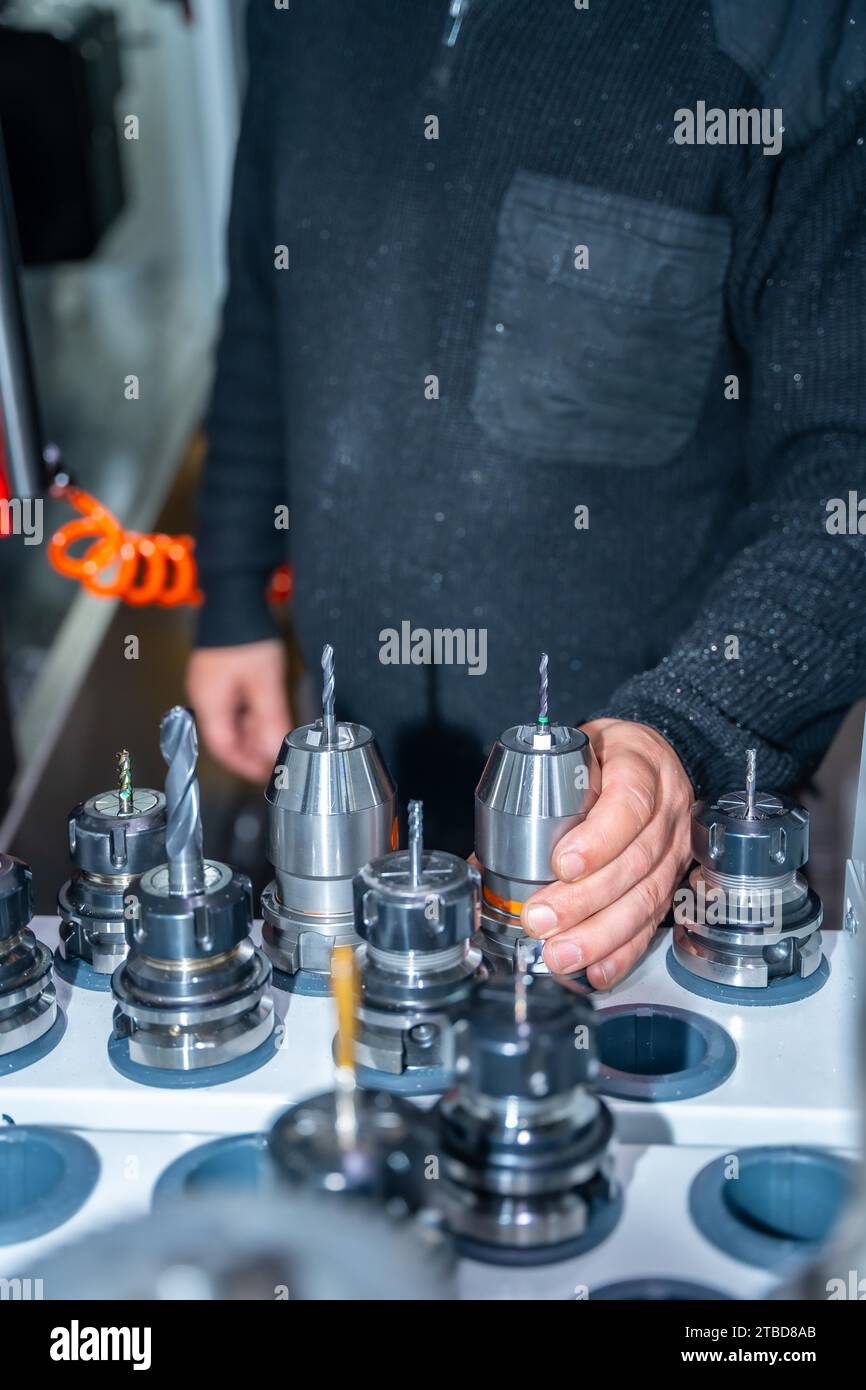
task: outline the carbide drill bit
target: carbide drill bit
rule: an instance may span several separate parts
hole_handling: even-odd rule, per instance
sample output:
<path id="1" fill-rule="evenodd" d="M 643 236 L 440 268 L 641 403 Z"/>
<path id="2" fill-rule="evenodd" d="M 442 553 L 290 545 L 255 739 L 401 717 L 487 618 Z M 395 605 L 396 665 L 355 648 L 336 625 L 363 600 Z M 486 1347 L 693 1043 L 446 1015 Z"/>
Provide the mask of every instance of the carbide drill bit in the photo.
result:
<path id="1" fill-rule="evenodd" d="M 324 739 L 327 744 L 333 743 L 335 734 L 335 726 L 334 703 L 335 695 L 334 654 L 332 646 L 327 643 L 323 646 L 321 661 L 323 676 L 323 694 L 322 698 Z"/>
<path id="2" fill-rule="evenodd" d="M 122 749 L 116 756 L 119 807 L 120 815 L 131 815 L 134 809 L 131 770 L 131 760 L 128 750 Z"/>
<path id="3" fill-rule="evenodd" d="M 413 887 L 418 887 L 421 881 L 422 871 L 423 832 L 423 803 L 417 799 L 408 803 L 409 854 L 411 883 Z"/>
<path id="4" fill-rule="evenodd" d="M 539 665 L 539 711 L 537 721 L 539 732 L 546 732 L 549 723 L 548 704 L 548 671 L 549 659 L 547 653 L 542 653 Z"/>
<path id="5" fill-rule="evenodd" d="M 756 768 L 756 749 L 748 749 L 746 753 L 746 817 L 752 820 L 755 816 Z"/>
<path id="6" fill-rule="evenodd" d="M 169 888 L 171 893 L 193 895 L 204 891 L 203 839 L 200 809 L 200 792 L 196 772 L 198 752 L 196 728 L 192 712 L 182 706 L 174 706 L 162 718 L 160 732 L 161 752 L 168 766 L 165 782 L 166 808 L 166 849 L 169 868 Z"/>

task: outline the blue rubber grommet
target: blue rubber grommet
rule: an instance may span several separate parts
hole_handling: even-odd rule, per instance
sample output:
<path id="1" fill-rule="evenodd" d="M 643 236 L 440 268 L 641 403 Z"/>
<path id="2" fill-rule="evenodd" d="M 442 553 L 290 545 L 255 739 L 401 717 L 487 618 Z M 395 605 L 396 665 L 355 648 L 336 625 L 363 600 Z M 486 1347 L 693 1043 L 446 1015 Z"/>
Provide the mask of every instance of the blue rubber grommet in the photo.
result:
<path id="1" fill-rule="evenodd" d="M 10 1053 L 0 1055 L 0 1077 L 20 1071 L 34 1064 L 52 1052 L 58 1045 L 65 1034 L 67 1023 L 65 1014 L 58 1004 L 56 1011 L 55 1021 L 45 1034 L 31 1043 Z"/>
<path id="2" fill-rule="evenodd" d="M 715 1089 L 729 1077 L 736 1064 L 737 1054 L 734 1042 L 724 1028 L 713 1020 L 693 1012 L 666 1005 L 638 1004 L 598 1009 L 595 1014 L 599 1068 L 597 1088 L 602 1095 L 641 1102 L 654 1102 L 689 1099 Z"/>
<path id="3" fill-rule="evenodd" d="M 497 1246 L 459 1235 L 455 1239 L 458 1252 L 462 1257 L 481 1263 L 503 1267 L 533 1267 L 563 1262 L 596 1249 L 613 1231 L 619 1222 L 623 1208 L 623 1193 L 619 1189 L 611 1199 L 591 1198 L 587 1227 L 580 1235 L 558 1244 L 532 1248 L 511 1248 Z"/>
<path id="4" fill-rule="evenodd" d="M 854 1167 L 848 1160 L 821 1150 L 792 1146 L 757 1146 L 718 1157 L 705 1166 L 693 1180 L 689 1193 L 689 1210 L 698 1229 L 713 1245 L 742 1262 L 773 1271 L 784 1271 L 819 1254 L 840 1217 L 853 1184 Z"/>
<path id="5" fill-rule="evenodd" d="M 589 1301 L 731 1301 L 734 1296 L 709 1287 L 688 1281 L 663 1276 L 626 1280 L 606 1285 L 596 1291 L 590 1291 Z"/>
<path id="6" fill-rule="evenodd" d="M 276 1178 L 265 1134 L 253 1133 L 223 1137 L 195 1147 L 172 1162 L 160 1176 L 154 1189 L 153 1204 L 155 1208 L 180 1196 L 194 1196 L 213 1189 L 249 1192 L 269 1188 Z"/>
<path id="7" fill-rule="evenodd" d="M 313 971 L 301 970 L 292 975 L 273 966 L 272 971 L 272 984 L 275 989 L 301 996 L 321 998 L 331 996 L 331 986 L 330 977 Z"/>
<path id="8" fill-rule="evenodd" d="M 95 971 L 88 961 L 77 958 L 66 958 L 56 949 L 54 955 L 54 970 L 57 975 L 72 986 L 93 992 L 110 993 L 112 974 Z"/>
<path id="9" fill-rule="evenodd" d="M 442 1094 L 452 1086 L 454 1078 L 453 1071 L 442 1067 L 412 1068 L 398 1075 L 359 1065 L 356 1069 L 356 1079 L 358 1084 L 368 1090 L 377 1090 L 400 1095 L 427 1095 Z"/>
<path id="10" fill-rule="evenodd" d="M 30 1240 L 54 1230 L 72 1217 L 84 1204 L 93 1191 L 99 1177 L 100 1161 L 96 1152 L 86 1140 L 73 1133 L 48 1127 L 11 1125 L 0 1129 L 0 1245 L 10 1245 Z"/>
<path id="11" fill-rule="evenodd" d="M 129 1039 L 110 1035 L 107 1047 L 109 1060 L 116 1071 L 128 1079 L 145 1086 L 168 1089 L 196 1089 L 219 1085 L 247 1076 L 268 1063 L 279 1049 L 283 1030 L 278 1023 L 269 1037 L 255 1049 L 244 1056 L 217 1065 L 186 1071 L 164 1069 L 137 1063 L 131 1060 L 129 1054 Z"/>
<path id="12" fill-rule="evenodd" d="M 673 980 L 691 993 L 715 1002 L 744 1006 L 770 1006 L 788 1004 L 807 998 L 819 991 L 829 978 L 830 968 L 828 959 L 824 955 L 819 966 L 809 977 L 785 976 L 772 979 L 766 987 L 757 988 L 732 986 L 707 980 L 690 972 L 677 960 L 672 947 L 668 950 L 666 961 L 668 972 Z"/>

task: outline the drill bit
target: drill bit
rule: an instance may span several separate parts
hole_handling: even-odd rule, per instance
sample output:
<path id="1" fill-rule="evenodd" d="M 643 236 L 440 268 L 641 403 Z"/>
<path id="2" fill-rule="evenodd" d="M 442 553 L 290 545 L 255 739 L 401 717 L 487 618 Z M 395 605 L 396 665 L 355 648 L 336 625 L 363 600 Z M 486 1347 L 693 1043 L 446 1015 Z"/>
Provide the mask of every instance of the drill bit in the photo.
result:
<path id="1" fill-rule="evenodd" d="M 160 748 L 168 767 L 165 782 L 166 808 L 166 849 L 169 868 L 169 891 L 174 894 L 193 895 L 204 891 L 203 839 L 200 809 L 200 792 L 196 772 L 198 752 L 196 728 L 192 712 L 182 706 L 174 706 L 162 718 L 160 732 Z"/>
<path id="2" fill-rule="evenodd" d="M 421 881 L 422 871 L 423 831 L 423 803 L 417 799 L 408 803 L 410 879 L 413 887 L 418 887 Z"/>
<path id="3" fill-rule="evenodd" d="M 116 761 L 118 784 L 119 811 L 121 815 L 130 815 L 134 811 L 130 753 L 124 748 L 116 756 Z"/>
<path id="4" fill-rule="evenodd" d="M 538 732 L 547 732 L 549 724 L 548 703 L 548 691 L 549 687 L 548 676 L 549 657 L 547 653 L 542 653 L 539 665 L 539 711 L 537 719 Z"/>
<path id="5" fill-rule="evenodd" d="M 748 749 L 746 753 L 746 817 L 753 820 L 755 816 L 756 774 L 756 749 Z"/>
<path id="6" fill-rule="evenodd" d="M 334 665 L 334 654 L 332 646 L 327 643 L 323 646 L 321 661 L 323 676 L 323 694 L 322 698 L 324 742 L 329 745 L 334 742 L 335 732 L 334 697 L 335 688 Z"/>

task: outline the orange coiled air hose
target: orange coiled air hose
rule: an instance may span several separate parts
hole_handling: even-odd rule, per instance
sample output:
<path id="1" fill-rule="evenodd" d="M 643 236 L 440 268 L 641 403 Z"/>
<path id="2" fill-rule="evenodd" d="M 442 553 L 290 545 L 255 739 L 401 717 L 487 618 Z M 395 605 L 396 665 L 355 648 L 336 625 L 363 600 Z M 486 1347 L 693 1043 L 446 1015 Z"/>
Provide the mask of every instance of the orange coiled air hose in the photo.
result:
<path id="1" fill-rule="evenodd" d="M 172 537 L 162 533 L 144 534 L 125 530 L 116 519 L 96 498 L 73 484 L 56 491 L 80 513 L 80 518 L 66 523 L 55 531 L 49 544 L 49 560 L 59 573 L 79 581 L 87 591 L 99 597 L 118 598 L 131 605 L 140 606 L 155 604 L 165 607 L 201 604 L 203 594 L 198 590 L 193 538 L 189 536 Z M 86 539 L 91 542 L 84 550 L 72 553 L 76 543 Z"/>
<path id="2" fill-rule="evenodd" d="M 193 537 L 189 536 L 172 536 L 162 533 L 144 534 L 125 530 L 109 510 L 90 494 L 70 483 L 52 487 L 53 494 L 68 501 L 80 514 L 79 518 L 63 524 L 54 533 L 49 544 L 49 561 L 60 574 L 79 581 L 87 591 L 99 597 L 117 598 L 133 606 L 158 605 L 164 607 L 201 604 L 203 596 L 198 587 Z M 293 591 L 293 577 L 290 566 L 283 564 L 273 571 L 267 590 L 268 602 L 276 604 L 288 603 Z M 88 539 L 91 543 L 82 551 L 72 552 L 77 543 Z"/>

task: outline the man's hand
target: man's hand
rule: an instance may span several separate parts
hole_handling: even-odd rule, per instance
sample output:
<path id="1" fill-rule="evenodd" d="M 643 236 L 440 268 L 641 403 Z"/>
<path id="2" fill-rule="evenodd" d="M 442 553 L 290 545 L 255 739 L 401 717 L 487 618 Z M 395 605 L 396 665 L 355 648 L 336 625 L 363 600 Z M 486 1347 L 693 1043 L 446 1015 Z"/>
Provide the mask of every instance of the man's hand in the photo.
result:
<path id="1" fill-rule="evenodd" d="M 187 688 L 205 744 L 213 756 L 231 771 L 255 783 L 263 783 L 269 778 L 285 734 L 293 726 L 286 690 L 286 661 L 283 643 L 275 639 L 230 647 L 197 649 L 191 655 L 187 670 Z"/>
<path id="2" fill-rule="evenodd" d="M 587 968 L 587 978 L 595 988 L 608 988 L 625 975 L 645 951 L 659 922 L 663 919 L 690 859 L 690 808 L 694 798 L 691 784 L 675 752 L 659 733 L 643 724 L 604 718 L 584 725 L 602 769 L 601 794 L 584 821 L 563 837 L 554 852 L 552 865 L 558 880 L 533 895 L 524 906 L 521 920 L 527 933 L 545 940 L 544 959 L 551 970 L 566 974 Z"/>

